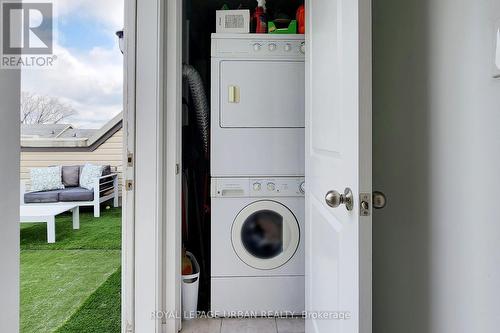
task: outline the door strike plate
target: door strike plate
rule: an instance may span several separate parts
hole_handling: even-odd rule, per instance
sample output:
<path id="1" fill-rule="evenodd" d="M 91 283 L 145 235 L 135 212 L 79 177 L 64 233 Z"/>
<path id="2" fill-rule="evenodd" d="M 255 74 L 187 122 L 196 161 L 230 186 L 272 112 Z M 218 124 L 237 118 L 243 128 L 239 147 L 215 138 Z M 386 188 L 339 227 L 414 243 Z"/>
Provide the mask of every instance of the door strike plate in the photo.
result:
<path id="1" fill-rule="evenodd" d="M 371 202 L 372 201 L 371 197 L 372 197 L 371 193 L 360 193 L 360 201 L 359 199 L 360 205 L 360 216 L 370 216 Z"/>

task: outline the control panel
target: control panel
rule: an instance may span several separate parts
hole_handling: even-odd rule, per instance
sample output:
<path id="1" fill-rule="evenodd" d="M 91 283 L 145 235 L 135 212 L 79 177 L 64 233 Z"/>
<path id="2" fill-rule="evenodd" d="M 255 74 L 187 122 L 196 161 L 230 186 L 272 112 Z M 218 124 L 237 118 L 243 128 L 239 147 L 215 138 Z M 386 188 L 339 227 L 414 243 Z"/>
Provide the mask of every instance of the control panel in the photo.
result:
<path id="1" fill-rule="evenodd" d="M 270 58 L 303 60 L 305 57 L 305 41 L 303 35 L 284 35 L 262 34 L 243 34 L 228 36 L 230 34 L 212 34 L 212 57 L 237 58 Z"/>
<path id="2" fill-rule="evenodd" d="M 299 56 L 305 54 L 305 42 L 297 41 L 253 41 L 249 43 L 250 54 L 259 55 L 268 55 L 283 56 L 292 55 Z"/>
<path id="3" fill-rule="evenodd" d="M 289 197 L 304 196 L 305 192 L 305 179 L 301 177 L 294 178 L 282 177 L 276 178 L 212 178 L 211 193 L 212 197 Z"/>

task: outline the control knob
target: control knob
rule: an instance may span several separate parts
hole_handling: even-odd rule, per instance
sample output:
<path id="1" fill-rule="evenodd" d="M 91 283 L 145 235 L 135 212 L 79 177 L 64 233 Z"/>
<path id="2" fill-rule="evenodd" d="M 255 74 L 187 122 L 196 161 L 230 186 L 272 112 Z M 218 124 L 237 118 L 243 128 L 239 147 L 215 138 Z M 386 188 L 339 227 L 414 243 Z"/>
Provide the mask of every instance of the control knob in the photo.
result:
<path id="1" fill-rule="evenodd" d="M 299 190 L 301 194 L 305 194 L 305 183 L 304 181 L 300 183 Z"/>

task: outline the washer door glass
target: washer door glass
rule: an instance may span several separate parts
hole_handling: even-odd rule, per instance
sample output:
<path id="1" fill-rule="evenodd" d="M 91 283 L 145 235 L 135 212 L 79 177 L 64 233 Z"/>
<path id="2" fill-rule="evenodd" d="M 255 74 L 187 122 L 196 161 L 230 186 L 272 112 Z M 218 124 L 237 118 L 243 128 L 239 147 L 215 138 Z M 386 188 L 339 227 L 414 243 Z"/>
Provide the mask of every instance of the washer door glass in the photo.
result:
<path id="1" fill-rule="evenodd" d="M 232 241 L 235 252 L 242 261 L 253 268 L 268 270 L 280 267 L 292 258 L 299 244 L 300 236 L 300 231 L 298 222 L 292 212 L 286 207 L 278 202 L 265 200 L 267 201 L 257 201 L 245 207 L 237 216 L 233 224 L 232 233 Z"/>
<path id="2" fill-rule="evenodd" d="M 251 254 L 260 259 L 268 259 L 278 256 L 283 250 L 283 217 L 279 214 L 273 211 L 267 210 L 261 210 L 250 215 L 243 223 L 241 231 L 241 237 L 244 248 Z"/>

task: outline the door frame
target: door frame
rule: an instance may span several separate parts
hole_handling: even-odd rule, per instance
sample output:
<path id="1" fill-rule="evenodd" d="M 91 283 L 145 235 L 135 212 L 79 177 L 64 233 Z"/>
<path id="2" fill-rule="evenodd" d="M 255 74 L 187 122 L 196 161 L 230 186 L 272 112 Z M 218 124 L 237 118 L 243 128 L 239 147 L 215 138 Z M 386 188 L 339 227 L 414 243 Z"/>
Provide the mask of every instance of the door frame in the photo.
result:
<path id="1" fill-rule="evenodd" d="M 164 239 L 165 267 L 163 272 L 165 308 L 168 313 L 176 313 L 176 320 L 166 319 L 165 324 L 165 332 L 178 332 L 181 328 L 181 264 L 182 242 L 182 226 L 181 222 L 182 210 L 181 196 L 182 192 L 182 67 L 182 29 L 183 23 L 182 0 L 168 0 L 166 11 L 166 22 L 161 22 L 166 42 L 164 46 L 165 57 L 163 59 L 166 64 L 162 73 L 162 77 L 166 78 L 165 97 L 165 109 L 164 126 L 166 130 L 165 159 L 165 173 L 166 179 L 163 183 L 165 195 L 165 226 Z"/>
<path id="2" fill-rule="evenodd" d="M 0 114 L 1 118 L 0 125 L 0 154 L 2 158 L 0 181 L 5 190 L 0 193 L 0 210 L 2 214 L 0 221 L 0 263 L 2 267 L 2 273 L 0 273 L 0 332 L 18 332 L 20 327 L 20 245 L 19 241 L 20 229 L 19 217 L 20 191 L 20 134 L 19 113 L 14 111 L 20 109 L 21 75 L 21 71 L 17 69 L 0 69 Z"/>
<path id="3" fill-rule="evenodd" d="M 124 184 L 130 183 L 131 190 L 124 189 L 127 196 L 125 203 L 127 204 L 126 215 L 134 218 L 132 237 L 125 236 L 124 240 L 132 244 L 134 258 L 124 265 L 126 280 L 124 287 L 131 293 L 126 301 L 133 307 L 123 310 L 125 324 L 122 328 L 122 332 L 162 332 L 163 321 L 159 315 L 165 311 L 163 292 L 163 239 L 162 226 L 164 207 L 163 203 L 164 191 L 164 149 L 163 140 L 165 132 L 163 115 L 164 101 L 162 73 L 164 62 L 162 21 L 164 21 L 164 2 L 160 0 L 127 0 L 125 38 L 127 65 L 127 102 L 124 119 L 126 119 L 127 154 L 131 152 L 132 166 L 127 167 L 127 179 Z M 123 330 L 127 325 L 128 331 Z"/>
<path id="4" fill-rule="evenodd" d="M 135 69 L 136 17 L 136 0 L 127 0 L 124 4 L 125 8 L 124 13 L 124 52 L 123 71 L 124 75 L 123 94 L 123 126 L 124 136 L 122 170 L 123 170 L 122 193 L 122 281 L 121 291 L 122 293 L 121 316 L 121 330 L 123 333 L 133 331 L 134 325 L 134 254 L 135 247 L 134 244 L 134 213 L 134 191 L 127 191 L 127 182 L 130 180 L 134 181 L 135 177 L 133 156 L 135 155 Z M 129 155 L 132 157 L 130 164 L 128 160 Z"/>
<path id="5" fill-rule="evenodd" d="M 126 263 L 127 289 L 132 292 L 126 301 L 133 307 L 123 311 L 123 319 L 132 332 L 176 332 L 180 330 L 181 298 L 180 290 L 181 280 L 181 227 L 180 223 L 181 203 L 180 199 L 181 169 L 181 137 L 182 47 L 181 20 L 178 16 L 182 7 L 181 0 L 170 1 L 154 0 L 127 0 L 129 10 L 126 16 L 130 35 L 125 34 L 127 51 L 128 99 L 126 115 L 128 151 L 133 153 L 133 166 L 127 169 L 127 176 L 133 183 L 133 190 L 127 192 L 127 216 L 133 216 L 135 221 L 128 241 L 133 243 L 133 259 Z"/>

